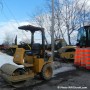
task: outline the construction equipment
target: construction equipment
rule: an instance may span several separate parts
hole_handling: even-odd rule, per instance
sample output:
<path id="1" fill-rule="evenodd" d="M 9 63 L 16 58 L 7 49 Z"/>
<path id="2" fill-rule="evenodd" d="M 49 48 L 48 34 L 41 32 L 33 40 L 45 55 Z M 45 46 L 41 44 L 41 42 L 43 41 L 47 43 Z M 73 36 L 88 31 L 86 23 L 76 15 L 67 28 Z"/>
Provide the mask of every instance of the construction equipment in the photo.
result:
<path id="1" fill-rule="evenodd" d="M 62 46 L 63 47 L 67 46 L 67 44 L 65 40 L 63 39 L 56 39 L 55 42 L 55 50 L 59 50 Z"/>
<path id="2" fill-rule="evenodd" d="M 77 46 L 64 46 L 62 47 L 58 50 L 61 60 L 62 59 L 67 61 L 68 60 L 74 60 L 75 53 L 76 47 Z"/>
<path id="3" fill-rule="evenodd" d="M 83 67 L 87 69 L 90 69 L 90 25 L 85 25 L 87 26 L 84 26 L 78 29 L 77 41 L 77 45 L 76 43 L 77 47 L 76 49 L 75 56 L 74 65 L 77 66 Z"/>
<path id="4" fill-rule="evenodd" d="M 10 45 L 4 45 L 3 49 L 4 48 L 5 49 L 5 53 L 7 53 L 9 55 L 13 56 L 16 50 L 16 48 L 24 48 L 26 50 L 30 50 L 30 48 L 31 48 L 29 43 L 27 43 L 20 41 L 20 44 L 17 44 L 17 34 L 14 41 L 15 42 Z M 5 48 L 5 46 L 6 46 L 6 47 Z"/>
<path id="5" fill-rule="evenodd" d="M 7 49 L 5 50 L 7 54 L 13 56 L 16 50 L 17 47 L 18 49 L 18 45 L 9 45 Z"/>
<path id="6" fill-rule="evenodd" d="M 31 32 L 31 50 L 26 50 L 25 52 L 25 49 L 21 48 L 17 48 L 15 53 L 14 55 L 13 62 L 18 65 L 18 66 L 13 65 L 9 64 L 5 64 L 1 66 L 1 76 L 12 85 L 15 86 L 20 85 L 22 82 L 22 86 L 28 79 L 33 79 L 35 76 L 40 75 L 44 80 L 48 80 L 51 79 L 53 73 L 52 66 L 52 59 L 49 59 L 49 58 L 45 52 L 45 37 L 44 28 L 37 27 L 30 25 L 26 25 L 18 27 L 18 28 L 22 30 L 29 31 Z M 42 38 L 42 44 L 38 43 L 34 43 L 34 33 L 38 31 L 39 32 L 41 32 Z M 21 67 L 19 67 L 19 65 L 23 65 L 22 69 Z"/>
<path id="7" fill-rule="evenodd" d="M 66 41 L 63 39 L 56 39 L 55 42 L 55 49 L 54 54 L 56 59 L 62 59 L 62 61 L 66 61 L 66 62 L 70 60 L 71 61 L 75 60 L 74 59 L 75 54 L 76 46 L 73 46 L 67 45 Z M 51 47 L 49 45 L 49 52 L 48 50 L 49 54 L 51 51 Z"/>
<path id="8" fill-rule="evenodd" d="M 55 42 L 55 50 L 57 50 L 57 51 L 59 55 L 58 55 L 60 59 L 61 57 L 61 59 L 66 61 L 71 60 L 71 61 L 74 60 L 75 50 L 76 46 L 73 46 L 67 45 L 66 41 L 63 39 L 56 39 Z"/>
<path id="9" fill-rule="evenodd" d="M 5 52 L 6 53 L 9 55 L 13 56 L 16 50 L 17 47 L 18 49 L 17 40 L 17 34 L 14 41 L 14 43 L 10 44 L 3 44 L 4 48 L 3 46 L 3 49 Z"/>

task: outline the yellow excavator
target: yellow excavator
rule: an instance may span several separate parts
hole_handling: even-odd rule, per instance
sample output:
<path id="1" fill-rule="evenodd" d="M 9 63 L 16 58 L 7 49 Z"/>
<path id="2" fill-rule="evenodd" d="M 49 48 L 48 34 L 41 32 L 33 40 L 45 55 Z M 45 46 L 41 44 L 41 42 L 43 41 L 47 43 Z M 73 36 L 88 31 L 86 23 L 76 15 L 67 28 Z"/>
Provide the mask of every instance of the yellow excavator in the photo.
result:
<path id="1" fill-rule="evenodd" d="M 20 85 L 18 84 L 22 83 L 24 84 L 28 79 L 32 79 L 36 76 L 39 75 L 43 78 L 41 79 L 47 80 L 51 79 L 53 73 L 52 66 L 52 60 L 50 59 L 49 58 L 45 52 L 45 37 L 44 28 L 37 27 L 30 25 L 25 25 L 23 26 L 17 27 L 21 30 L 30 31 L 31 33 L 31 50 L 26 50 L 22 48 L 17 48 L 15 53 L 14 55 L 13 62 L 18 65 L 7 64 L 9 63 L 7 63 L 1 66 L 0 70 L 1 72 L 1 76 L 8 82 L 12 85 L 15 86 Z M 42 42 L 42 44 L 38 43 L 34 43 L 34 36 L 35 32 L 41 32 Z M 19 67 L 19 65 L 22 65 L 22 67 Z"/>

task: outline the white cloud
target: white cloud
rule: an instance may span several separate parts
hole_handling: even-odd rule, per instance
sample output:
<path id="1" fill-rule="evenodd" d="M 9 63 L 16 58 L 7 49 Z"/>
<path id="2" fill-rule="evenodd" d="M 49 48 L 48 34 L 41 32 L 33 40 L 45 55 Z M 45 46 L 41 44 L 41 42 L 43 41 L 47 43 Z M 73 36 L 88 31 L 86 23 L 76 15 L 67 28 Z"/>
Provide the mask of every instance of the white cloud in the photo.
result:
<path id="1" fill-rule="evenodd" d="M 11 21 L 5 22 L 0 23 L 0 44 L 2 44 L 5 38 L 6 34 L 8 34 L 12 37 L 15 38 L 16 34 L 18 38 L 18 42 L 25 38 L 26 37 L 30 37 L 30 33 L 28 32 L 23 31 L 18 29 L 18 26 L 23 25 L 27 25 L 31 23 L 29 23 L 24 21 L 17 23 L 17 22 L 13 20 L 9 20 Z"/>
<path id="2" fill-rule="evenodd" d="M 29 32 L 27 32 L 23 30 L 18 29 L 19 26 L 26 25 L 32 25 L 36 26 L 38 25 L 34 22 L 30 22 L 32 23 L 26 21 L 18 22 L 18 24 L 15 20 L 11 20 L 7 22 L 4 22 L 0 23 L 0 44 L 2 44 L 7 34 L 10 35 L 10 36 L 13 40 L 13 42 L 17 34 L 17 39 L 18 43 L 21 41 L 27 40 L 30 41 L 31 35 L 31 33 Z M 34 42 L 38 43 L 36 42 L 41 42 L 40 38 L 41 39 L 40 33 L 38 36 L 38 34 L 34 35 L 37 37 L 35 37 L 36 41 Z"/>

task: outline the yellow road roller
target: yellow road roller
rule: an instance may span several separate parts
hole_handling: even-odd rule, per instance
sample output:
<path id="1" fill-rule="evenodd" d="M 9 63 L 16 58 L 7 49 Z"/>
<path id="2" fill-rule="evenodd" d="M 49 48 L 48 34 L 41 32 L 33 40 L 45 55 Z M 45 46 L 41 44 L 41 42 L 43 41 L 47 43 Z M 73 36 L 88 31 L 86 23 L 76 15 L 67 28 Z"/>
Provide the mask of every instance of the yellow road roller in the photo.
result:
<path id="1" fill-rule="evenodd" d="M 67 60 L 65 61 L 72 60 L 70 61 L 74 60 L 75 53 L 76 47 L 77 46 L 63 46 L 65 47 L 61 47 L 58 51 L 61 59 L 62 58 L 63 60 Z"/>
<path id="2" fill-rule="evenodd" d="M 1 66 L 0 71 L 1 69 L 1 76 L 8 82 L 12 85 L 14 86 L 18 85 L 22 83 L 22 86 L 27 80 L 32 79 L 37 75 L 40 75 L 44 80 L 48 80 L 51 79 L 53 73 L 52 66 L 52 60 L 50 59 L 49 58 L 45 52 L 45 37 L 44 28 L 42 28 L 30 25 L 24 25 L 19 27 L 17 27 L 21 30 L 30 31 L 31 33 L 31 50 L 26 50 L 22 48 L 17 48 L 15 53 L 14 56 L 13 61 L 16 65 L 17 63 L 17 66 L 11 64 L 7 64 L 7 63 Z M 34 36 L 35 36 L 34 34 L 35 32 L 39 32 L 41 33 L 41 37 L 42 39 L 40 43 L 35 43 Z M 19 65 L 23 65 L 23 67 L 19 67 Z M 36 37 L 38 37 L 37 35 Z"/>

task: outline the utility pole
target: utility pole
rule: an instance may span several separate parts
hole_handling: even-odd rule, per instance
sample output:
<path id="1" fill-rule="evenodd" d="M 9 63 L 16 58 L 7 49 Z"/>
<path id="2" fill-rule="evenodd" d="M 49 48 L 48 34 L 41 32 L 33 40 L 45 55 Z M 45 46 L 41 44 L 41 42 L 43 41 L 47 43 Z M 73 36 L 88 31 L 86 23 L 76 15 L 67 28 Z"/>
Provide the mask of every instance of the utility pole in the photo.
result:
<path id="1" fill-rule="evenodd" d="M 52 60 L 54 60 L 54 0 L 52 0 L 52 28 L 51 35 L 51 39 L 52 51 Z"/>

